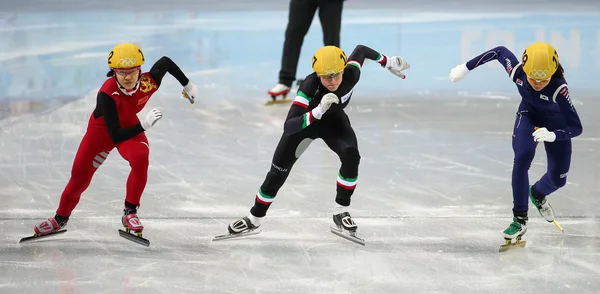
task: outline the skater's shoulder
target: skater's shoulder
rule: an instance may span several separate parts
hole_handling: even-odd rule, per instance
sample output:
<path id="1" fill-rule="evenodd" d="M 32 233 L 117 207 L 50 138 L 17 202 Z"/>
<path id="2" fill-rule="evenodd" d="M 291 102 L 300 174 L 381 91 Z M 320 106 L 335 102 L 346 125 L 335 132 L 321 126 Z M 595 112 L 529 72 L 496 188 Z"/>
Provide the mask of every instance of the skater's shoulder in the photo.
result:
<path id="1" fill-rule="evenodd" d="M 300 92 L 301 92 L 310 97 L 314 96 L 317 91 L 320 81 L 317 75 L 314 72 L 305 77 L 298 90 Z"/>
<path id="2" fill-rule="evenodd" d="M 102 85 L 99 90 L 100 92 L 104 92 L 110 95 L 113 90 L 118 90 L 118 86 L 115 78 L 114 77 L 110 77 L 106 79 Z"/>

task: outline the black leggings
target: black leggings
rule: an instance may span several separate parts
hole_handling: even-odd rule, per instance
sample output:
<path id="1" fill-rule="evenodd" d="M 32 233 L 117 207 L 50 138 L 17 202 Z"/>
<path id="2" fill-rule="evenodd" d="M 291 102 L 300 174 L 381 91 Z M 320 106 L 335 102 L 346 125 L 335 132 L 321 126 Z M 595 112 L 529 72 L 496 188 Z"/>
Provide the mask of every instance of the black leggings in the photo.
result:
<path id="1" fill-rule="evenodd" d="M 274 154 L 270 170 L 267 175 L 256 196 L 254 205 L 251 210 L 252 215 L 259 217 L 265 216 L 268 209 L 278 191 L 284 184 L 295 162 L 314 139 L 320 138 L 339 156 L 341 163 L 338 175 L 335 201 L 342 206 L 349 206 L 351 196 L 354 191 L 358 174 L 358 168 L 360 160 L 356 135 L 346 114 L 342 113 L 331 117 L 324 117 L 324 120 L 315 122 L 306 129 L 297 134 L 290 136 L 282 135 Z"/>

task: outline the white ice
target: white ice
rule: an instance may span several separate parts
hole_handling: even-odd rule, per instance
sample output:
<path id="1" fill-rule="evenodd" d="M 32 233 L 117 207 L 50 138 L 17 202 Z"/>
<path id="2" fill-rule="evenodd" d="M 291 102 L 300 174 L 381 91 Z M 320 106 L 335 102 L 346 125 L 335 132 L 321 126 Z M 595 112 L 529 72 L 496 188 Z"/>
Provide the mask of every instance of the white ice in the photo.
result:
<path id="1" fill-rule="evenodd" d="M 503 240 L 501 233 L 511 222 L 512 199 L 510 184 L 512 161 L 511 132 L 518 99 L 515 92 L 436 93 L 428 90 L 398 90 L 370 93 L 378 85 L 371 79 L 370 86 L 358 87 L 347 110 L 359 139 L 361 162 L 357 189 L 352 199 L 351 211 L 367 244 L 363 247 L 329 233 L 339 159 L 318 139 L 300 158 L 268 213 L 261 234 L 243 239 L 211 242 L 213 236 L 226 233 L 226 224 L 247 214 L 266 173 L 281 133 L 288 105 L 264 107 L 268 86 L 241 81 L 234 85 L 236 64 L 225 70 L 191 69 L 191 78 L 200 86 L 201 96 L 193 106 L 178 96 L 180 89 L 169 76 L 147 107 L 161 107 L 165 117 L 147 133 L 151 148 L 149 178 L 139 213 L 151 246 L 146 248 L 118 237 L 128 164 L 113 151 L 95 176 L 69 221 L 66 235 L 21 245 L 17 240 L 32 233 L 33 224 L 54 215 L 62 191 L 69 178 L 71 164 L 95 102 L 94 92 L 47 112 L 12 120 L 0 126 L 0 293 L 528 293 L 596 293 L 600 288 L 598 196 L 600 121 L 597 115 L 600 104 L 594 92 L 571 90 L 584 125 L 584 136 L 573 141 L 573 157 L 567 185 L 549 198 L 565 233 L 543 220 L 531 206 L 526 248 L 498 253 Z M 267 63 L 253 68 L 270 81 L 275 78 L 279 56 L 272 56 Z M 530 173 L 532 183 L 546 171 L 545 154 L 541 145 Z M 372 63 L 365 66 L 365 77 L 377 70 Z"/>

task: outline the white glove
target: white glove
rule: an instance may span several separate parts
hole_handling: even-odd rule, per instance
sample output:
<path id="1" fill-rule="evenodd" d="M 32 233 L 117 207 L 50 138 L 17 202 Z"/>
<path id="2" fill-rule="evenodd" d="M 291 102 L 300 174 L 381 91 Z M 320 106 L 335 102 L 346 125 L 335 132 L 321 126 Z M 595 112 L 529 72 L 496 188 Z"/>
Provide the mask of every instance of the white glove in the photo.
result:
<path id="1" fill-rule="evenodd" d="M 534 141 L 537 142 L 554 142 L 556 139 L 556 135 L 553 131 L 549 131 L 544 127 L 540 128 L 539 128 L 533 132 L 532 136 L 534 137 Z"/>
<path id="2" fill-rule="evenodd" d="M 464 64 L 459 65 L 451 69 L 449 76 L 452 83 L 456 83 L 463 79 L 470 71 L 467 67 L 465 62 Z"/>
<path id="3" fill-rule="evenodd" d="M 410 64 L 407 63 L 404 59 L 399 56 L 392 56 L 387 58 L 387 61 L 385 67 L 387 69 L 394 74 L 398 76 L 403 79 L 407 77 L 401 72 L 410 68 Z"/>
<path id="4" fill-rule="evenodd" d="M 183 97 L 188 99 L 189 100 L 191 104 L 193 104 L 195 99 L 198 95 L 198 87 L 190 81 L 189 81 L 187 85 L 184 88 L 182 92 Z"/>
<path id="5" fill-rule="evenodd" d="M 140 122 L 144 130 L 146 131 L 154 125 L 158 120 L 162 118 L 162 113 L 160 110 L 156 109 L 151 109 L 146 115 L 145 119 L 142 119 Z"/>
<path id="6" fill-rule="evenodd" d="M 326 93 L 322 98 L 318 106 L 313 109 L 312 112 L 313 117 L 320 120 L 322 116 L 330 107 L 333 103 L 339 104 L 339 98 L 333 93 Z"/>

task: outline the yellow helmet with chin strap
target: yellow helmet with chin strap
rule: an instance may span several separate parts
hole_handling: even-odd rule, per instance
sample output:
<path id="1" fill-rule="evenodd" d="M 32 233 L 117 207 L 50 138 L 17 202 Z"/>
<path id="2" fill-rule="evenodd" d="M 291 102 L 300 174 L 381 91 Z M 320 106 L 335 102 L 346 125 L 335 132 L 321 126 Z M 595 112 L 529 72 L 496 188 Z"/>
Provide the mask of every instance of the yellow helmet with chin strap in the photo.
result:
<path id="1" fill-rule="evenodd" d="M 527 47 L 522 56 L 522 67 L 527 76 L 532 79 L 540 81 L 550 79 L 559 67 L 559 60 L 557 52 L 552 46 L 544 42 L 536 42 Z"/>
<path id="2" fill-rule="evenodd" d="M 144 56 L 141 50 L 137 45 L 130 43 L 122 43 L 117 45 L 113 48 L 109 54 L 108 59 L 108 64 L 109 68 L 114 69 L 122 69 L 138 67 L 144 64 L 145 60 Z"/>
<path id="3" fill-rule="evenodd" d="M 332 76 L 336 74 L 341 73 L 344 69 L 347 63 L 347 58 L 344 52 L 339 48 L 335 46 L 325 46 L 316 51 L 312 59 L 312 67 L 315 72 L 320 76 Z"/>

